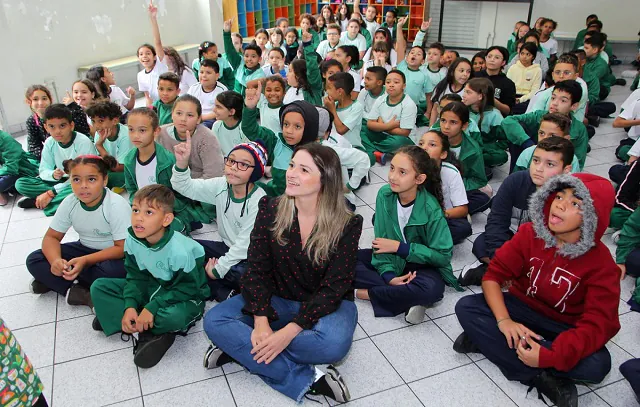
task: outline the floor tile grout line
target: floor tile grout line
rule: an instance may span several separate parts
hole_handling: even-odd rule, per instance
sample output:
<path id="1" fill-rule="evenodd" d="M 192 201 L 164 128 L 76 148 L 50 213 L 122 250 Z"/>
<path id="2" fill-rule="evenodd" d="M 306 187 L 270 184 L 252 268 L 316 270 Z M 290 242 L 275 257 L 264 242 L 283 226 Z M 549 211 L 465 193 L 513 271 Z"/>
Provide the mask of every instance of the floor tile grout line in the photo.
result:
<path id="1" fill-rule="evenodd" d="M 62 362 L 54 363 L 54 368 L 57 366 L 70 363 L 75 362 L 82 360 L 87 359 L 98 356 L 100 356 L 120 351 L 130 349 L 130 347 L 124 347 L 124 348 L 108 350 L 108 351 L 101 352 L 94 354 L 80 357 L 73 359 L 66 360 Z"/>
<path id="2" fill-rule="evenodd" d="M 49 404 L 53 407 L 54 390 L 55 374 L 55 354 L 56 350 L 57 332 L 57 326 L 58 304 L 58 299 L 56 295 L 56 302 L 55 306 L 56 308 L 54 324 L 53 351 L 53 356 L 52 360 L 53 364 L 52 372 L 51 385 L 51 400 L 49 400 Z"/>
<path id="3" fill-rule="evenodd" d="M 481 360 L 477 361 L 473 361 L 473 364 L 501 391 L 508 399 L 512 401 L 514 405 L 520 407 L 518 403 L 517 403 L 513 400 L 509 394 L 507 394 L 505 390 L 494 381 L 492 377 L 487 374 L 478 364 L 477 362 L 480 362 Z M 487 360 L 486 357 L 485 359 L 481 359 L 483 360 Z"/>
<path id="4" fill-rule="evenodd" d="M 232 398 L 233 402 L 236 407 L 238 407 L 238 404 L 233 393 L 233 391 L 230 385 L 230 383 L 227 377 L 227 375 L 223 368 L 221 367 L 223 374 L 223 376 L 224 378 Z"/>
<path id="5" fill-rule="evenodd" d="M 131 401 L 138 399 L 142 399 L 142 396 L 138 396 L 140 397 L 134 397 L 124 400 L 118 401 L 116 402 L 103 405 L 100 406 L 102 407 L 107 407 L 112 406 L 123 403 Z"/>

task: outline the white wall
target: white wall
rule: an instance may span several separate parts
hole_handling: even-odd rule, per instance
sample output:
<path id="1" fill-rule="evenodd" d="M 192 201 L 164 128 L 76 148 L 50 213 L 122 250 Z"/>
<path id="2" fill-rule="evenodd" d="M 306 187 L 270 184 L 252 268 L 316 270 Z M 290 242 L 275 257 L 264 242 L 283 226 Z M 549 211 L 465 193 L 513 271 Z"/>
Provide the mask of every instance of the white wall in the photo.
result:
<path id="1" fill-rule="evenodd" d="M 6 124 L 10 131 L 17 131 L 30 113 L 24 102 L 24 91 L 30 84 L 55 82 L 60 98 L 77 78 L 77 67 L 85 65 L 134 55 L 138 46 L 145 42 L 152 42 L 151 30 L 145 7 L 147 0 L 2 0 L 0 11 L 0 53 L 3 57 L 3 79 L 0 83 L 0 99 L 6 115 Z M 170 46 L 212 40 L 221 44 L 222 19 L 221 12 L 220 0 L 156 0 L 160 10 L 159 21 L 163 43 Z"/>

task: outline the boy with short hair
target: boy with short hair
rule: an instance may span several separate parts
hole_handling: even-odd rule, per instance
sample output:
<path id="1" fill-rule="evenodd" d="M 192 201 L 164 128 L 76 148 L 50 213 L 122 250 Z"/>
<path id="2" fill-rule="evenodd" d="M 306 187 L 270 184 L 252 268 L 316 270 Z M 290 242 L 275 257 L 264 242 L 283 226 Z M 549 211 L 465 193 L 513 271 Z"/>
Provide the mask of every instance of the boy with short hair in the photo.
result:
<path id="1" fill-rule="evenodd" d="M 464 297 L 456 304 L 455 311 L 464 332 L 455 340 L 453 348 L 459 353 L 480 352 L 499 368 L 507 379 L 537 388 L 540 397 L 545 396 L 559 407 L 574 407 L 579 404 L 575 382 L 600 383 L 611 370 L 611 356 L 605 345 L 620 329 L 618 310 L 620 299 L 620 275 L 608 249 L 601 239 L 608 225 L 614 191 L 609 180 L 591 174 L 564 174 L 549 179 L 530 199 L 529 213 L 533 222 L 522 225 L 516 234 L 497 251 L 482 281 L 483 293 Z M 509 284 L 509 291 L 503 294 L 502 287 Z"/>
<path id="2" fill-rule="evenodd" d="M 126 156 L 134 147 L 130 140 L 129 135 L 128 127 L 120 123 L 120 107 L 115 103 L 108 100 L 104 101 L 100 101 L 90 106 L 86 111 L 87 115 L 91 119 L 96 132 L 94 136 L 94 141 L 96 149 L 101 157 L 112 156 L 117 160 L 118 164 L 108 175 L 108 188 L 123 188 L 125 184 L 124 171 L 124 164 Z M 158 88 L 162 98 L 161 84 L 159 84 Z"/>
<path id="3" fill-rule="evenodd" d="M 147 186 L 137 191 L 133 198 L 131 226 L 124 245 L 127 279 L 100 278 L 90 288 L 96 316 L 93 325 L 94 329 L 103 331 L 108 336 L 121 331 L 138 338 L 134 342 L 134 364 L 142 368 L 150 368 L 157 364 L 174 342 L 176 334 L 185 334 L 203 314 L 206 300 L 210 293 L 204 269 L 204 250 L 200 244 L 189 238 L 173 231 L 169 227 L 174 218 L 174 195 L 170 188 L 156 184 Z"/>
<path id="4" fill-rule="evenodd" d="M 370 111 L 378 97 L 379 97 L 385 93 L 385 89 L 384 85 L 386 80 L 387 72 L 384 67 L 377 66 L 367 67 L 364 79 L 365 92 L 360 92 L 357 100 L 362 104 L 364 113 L 366 114 Z M 364 121 L 363 125 L 367 125 Z"/>
<path id="5" fill-rule="evenodd" d="M 397 9 L 393 8 L 386 11 L 384 21 L 381 26 L 388 29 L 391 35 L 394 42 L 396 41 L 397 33 L 396 27 L 397 19 Z"/>
<path id="6" fill-rule="evenodd" d="M 566 139 L 570 142 L 570 137 L 569 130 L 572 122 L 568 116 L 557 113 L 547 113 L 542 118 L 538 132 L 538 144 L 543 140 L 552 137 L 558 137 Z M 521 153 L 514 168 L 514 172 L 528 170 L 532 160 L 536 146 L 530 146 Z M 571 172 L 574 173 L 580 172 L 580 165 L 576 156 L 574 154 L 571 164 Z"/>
<path id="7" fill-rule="evenodd" d="M 598 20 L 598 16 L 595 14 L 590 14 L 586 19 L 586 27 L 588 28 L 585 28 L 579 31 L 574 42 L 573 49 L 576 49 L 582 46 L 584 42 L 584 38 L 586 33 L 589 29 L 590 23 L 593 21 Z"/>
<path id="8" fill-rule="evenodd" d="M 46 216 L 53 216 L 61 202 L 72 192 L 67 175 L 64 171 L 63 160 L 72 159 L 80 155 L 98 154 L 89 136 L 74 131 L 74 124 L 71 110 L 63 104 L 52 104 L 44 111 L 44 126 L 50 137 L 46 139 L 43 147 L 39 169 L 39 176 L 23 177 L 16 181 L 15 188 L 24 198 L 17 203 L 19 207 L 25 209 L 37 208 L 43 209 Z"/>
<path id="9" fill-rule="evenodd" d="M 361 102 L 351 100 L 351 95 L 354 85 L 354 78 L 348 73 L 342 72 L 338 72 L 327 79 L 325 90 L 327 94 L 323 101 L 324 106 L 333 116 L 333 124 L 331 132 L 328 139 L 340 146 L 349 148 L 353 147 L 364 151 L 361 139 L 362 120 L 364 116 L 364 111 Z"/>
<path id="10" fill-rule="evenodd" d="M 281 133 L 282 131 L 280 121 L 280 108 L 282 107 L 286 89 L 286 82 L 280 75 L 273 75 L 266 78 L 264 85 L 264 94 L 260 96 L 260 100 L 257 107 L 260 113 L 260 125 L 271 130 L 276 134 Z"/>
<path id="11" fill-rule="evenodd" d="M 21 144 L 13 138 L 10 134 L 0 130 L 0 206 L 7 206 L 9 199 L 9 192 L 14 190 L 15 183 L 21 177 L 38 177 L 38 161 L 30 154 L 24 151 Z"/>
<path id="12" fill-rule="evenodd" d="M 283 49 L 279 47 L 268 49 L 268 64 L 263 65 L 262 69 L 266 77 L 274 75 L 279 75 L 283 78 L 286 78 L 287 74 L 288 74 L 289 66 L 285 64 L 285 53 Z"/>
<path id="13" fill-rule="evenodd" d="M 211 129 L 216 117 L 214 110 L 216 98 L 217 95 L 228 90 L 226 86 L 219 82 L 219 66 L 217 62 L 209 59 L 204 59 L 201 63 L 199 73 L 199 82 L 191 86 L 187 93 L 197 98 L 200 102 L 202 109 L 202 114 L 201 118 L 204 125 Z"/>
<path id="14" fill-rule="evenodd" d="M 178 75 L 172 72 L 165 72 L 159 76 L 158 83 L 158 89 L 159 99 L 153 103 L 153 109 L 158 114 L 159 120 L 159 124 L 162 125 L 172 123 L 172 112 L 173 106 L 180 93 L 180 79 Z"/>
<path id="15" fill-rule="evenodd" d="M 377 29 L 380 28 L 380 24 L 377 23 L 377 10 L 375 6 L 370 5 L 366 8 L 365 15 L 365 20 L 366 28 L 369 32 L 373 38 Z"/>
<path id="16" fill-rule="evenodd" d="M 495 90 L 494 105 L 500 111 L 502 115 L 506 117 L 510 112 L 515 103 L 516 97 L 516 90 L 515 83 L 510 79 L 506 75 L 503 71 L 504 66 L 509 62 L 509 53 L 506 48 L 499 46 L 492 46 L 487 49 L 485 59 L 486 69 L 475 74 L 475 77 L 486 77 L 493 83 Z"/>
<path id="17" fill-rule="evenodd" d="M 615 84 L 616 80 L 615 76 L 612 74 L 611 69 L 607 63 L 601 58 L 599 56 L 604 47 L 604 38 L 602 34 L 598 33 L 593 33 L 592 35 L 584 40 L 584 49 L 587 59 L 584 69 L 584 77 L 589 78 L 592 76 L 600 81 L 599 99 L 601 100 L 606 99 L 610 92 L 611 86 Z"/>
<path id="18" fill-rule="evenodd" d="M 447 69 L 440 64 L 441 59 L 445 51 L 445 46 L 438 42 L 435 42 L 430 45 L 427 50 L 427 57 L 426 64 L 423 64 L 421 68 L 429 78 L 431 84 L 436 85 L 446 77 Z M 429 95 L 428 100 L 431 99 Z"/>
<path id="19" fill-rule="evenodd" d="M 223 22 L 223 33 L 224 47 L 226 51 L 226 56 L 230 64 L 235 71 L 235 80 L 234 91 L 244 96 L 246 91 L 247 83 L 253 80 L 264 78 L 266 76 L 260 65 L 262 54 L 262 50 L 257 44 L 250 44 L 245 47 L 242 56 L 233 46 L 231 35 L 231 29 L 232 19 Z"/>
<path id="20" fill-rule="evenodd" d="M 286 34 L 286 32 L 289 27 L 289 23 L 288 19 L 284 17 L 281 17 L 276 20 L 276 27 L 280 29 L 284 35 L 285 32 Z"/>
<path id="21" fill-rule="evenodd" d="M 320 56 L 324 60 L 330 58 L 332 58 L 335 51 L 339 46 L 344 45 L 341 40 L 341 29 L 339 24 L 332 23 L 328 25 L 326 31 L 327 39 L 320 42 L 320 43 L 316 49 L 316 51 Z"/>
<path id="22" fill-rule="evenodd" d="M 574 80 L 567 80 L 556 84 L 552 94 L 548 113 L 556 113 L 565 114 L 571 118 L 570 136 L 581 168 L 584 168 L 588 145 L 588 137 L 586 129 L 583 123 L 574 117 L 574 113 L 577 109 L 582 95 L 581 85 Z M 511 158 L 511 170 L 512 172 L 519 156 L 523 150 L 535 144 L 538 132 L 542 118 L 547 112 L 541 110 L 526 114 L 506 117 L 502 122 L 501 127 L 509 142 L 509 147 Z"/>
<path id="23" fill-rule="evenodd" d="M 387 74 L 385 85 L 386 93 L 377 99 L 368 114 L 364 116 L 367 120 L 367 125 L 362 128 L 367 130 L 361 133 L 362 143 L 372 163 L 378 161 L 381 165 L 385 164 L 389 154 L 393 154 L 401 146 L 414 144 L 410 137 L 415 128 L 417 108 L 412 99 L 405 94 L 406 81 L 404 73 L 395 69 Z"/>
<path id="24" fill-rule="evenodd" d="M 593 105 L 599 101 L 598 96 L 599 88 L 591 87 L 579 76 L 579 61 L 573 54 L 565 53 L 559 57 L 552 71 L 552 77 L 555 84 L 567 80 L 575 80 L 581 85 L 582 93 L 578 108 L 574 114 L 577 120 L 584 121 L 588 101 L 590 110 Z M 548 111 L 551 97 L 554 88 L 553 86 L 541 91 L 539 91 L 531 100 L 527 108 L 526 113 L 528 113 L 540 110 Z"/>
<path id="25" fill-rule="evenodd" d="M 512 220 L 516 220 L 515 230 L 529 220 L 529 197 L 550 178 L 560 174 L 566 174 L 570 172 L 572 161 L 574 157 L 574 148 L 570 141 L 556 136 L 552 136 L 544 140 L 541 140 L 534 150 L 532 159 L 528 170 L 515 172 L 506 178 L 493 198 L 484 232 L 479 235 L 474 242 L 472 250 L 478 261 L 464 267 L 458 280 L 462 286 L 479 285 L 490 261 L 498 249 L 513 236 L 512 227 Z"/>

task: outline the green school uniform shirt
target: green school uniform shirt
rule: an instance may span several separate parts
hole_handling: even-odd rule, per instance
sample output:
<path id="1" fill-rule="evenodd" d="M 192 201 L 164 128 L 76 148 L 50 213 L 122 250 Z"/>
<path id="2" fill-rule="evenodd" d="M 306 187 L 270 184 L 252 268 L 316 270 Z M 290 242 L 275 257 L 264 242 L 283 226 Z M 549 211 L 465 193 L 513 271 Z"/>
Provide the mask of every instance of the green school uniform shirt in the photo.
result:
<path id="1" fill-rule="evenodd" d="M 0 176 L 4 176 L 9 175 L 34 177 L 38 176 L 38 163 L 36 159 L 22 149 L 21 144 L 13 138 L 10 134 L 0 130 L 0 164 L 2 165 L 0 168 Z"/>
<path id="2" fill-rule="evenodd" d="M 374 254 L 372 258 L 372 264 L 381 276 L 391 272 L 391 276 L 385 278 L 400 276 L 405 274 L 404 269 L 408 262 L 428 265 L 438 270 L 446 284 L 462 291 L 452 271 L 451 263 L 453 243 L 443 211 L 436 198 L 423 188 L 419 188 L 417 194 L 409 220 L 404 230 L 400 230 L 397 211 L 398 195 L 392 191 L 389 185 L 385 184 L 379 191 L 376 200 L 376 221 L 374 225 L 374 236 L 408 243 L 409 247 L 408 255 L 404 258 L 397 254 Z"/>
<path id="3" fill-rule="evenodd" d="M 615 83 L 616 78 L 611 72 L 609 65 L 601 58 L 598 55 L 592 58 L 588 58 L 583 71 L 583 75 L 588 83 L 587 78 L 592 77 L 592 76 L 596 78 L 600 81 L 600 85 L 605 87 L 606 89 L 610 90 L 611 86 Z"/>
<path id="4" fill-rule="evenodd" d="M 480 114 L 472 111 L 470 111 L 470 118 L 474 120 L 476 124 L 479 124 L 479 128 L 482 138 L 483 144 L 495 141 L 499 138 L 498 134 L 500 126 L 503 120 L 503 116 L 497 108 L 492 107 L 483 112 L 482 120 L 480 123 Z"/>
<path id="5" fill-rule="evenodd" d="M 229 87 L 229 89 L 233 88 L 237 92 L 244 96 L 247 82 L 256 79 L 264 78 L 265 74 L 260 65 L 253 69 L 250 69 L 245 66 L 243 60 L 243 56 L 234 49 L 230 32 L 224 32 L 223 34 L 224 46 L 226 51 L 226 57 L 232 68 L 235 72 L 235 77 L 234 75 L 235 82 L 233 87 Z"/>
<path id="6" fill-rule="evenodd" d="M 537 135 L 542 117 L 548 112 L 542 110 L 520 115 L 509 116 L 502 121 L 501 129 L 504 133 L 510 142 L 519 146 L 530 139 L 537 143 Z M 585 127 L 583 123 L 575 118 L 572 112 L 570 115 L 571 119 L 570 135 L 574 148 L 574 153 L 578 158 L 581 168 L 584 168 L 587 153 L 588 143 L 588 135 Z"/>
<path id="7" fill-rule="evenodd" d="M 159 126 L 172 123 L 172 111 L 175 101 L 175 99 L 172 103 L 168 104 L 163 103 L 159 98 L 153 104 L 154 109 L 157 112 L 159 120 Z"/>
<path id="8" fill-rule="evenodd" d="M 118 131 L 114 136 L 107 138 L 103 144 L 103 147 L 109 155 L 117 159 L 119 164 L 124 164 L 126 155 L 133 149 L 135 148 L 130 140 L 129 135 L 128 127 L 118 123 Z M 99 132 L 96 132 L 94 139 L 94 144 L 99 138 Z"/>
<path id="9" fill-rule="evenodd" d="M 204 248 L 194 240 L 179 233 L 166 229 L 164 234 L 160 241 L 152 245 L 144 239 L 138 239 L 130 227 L 124 246 L 125 258 L 124 262 L 127 273 L 127 281 L 123 291 L 125 309 L 132 308 L 139 310 L 143 307 L 155 316 L 159 310 L 173 304 L 190 301 L 199 304 L 203 313 L 205 302 L 210 293 L 204 268 Z M 146 303 L 147 293 L 152 293 L 150 300 Z"/>

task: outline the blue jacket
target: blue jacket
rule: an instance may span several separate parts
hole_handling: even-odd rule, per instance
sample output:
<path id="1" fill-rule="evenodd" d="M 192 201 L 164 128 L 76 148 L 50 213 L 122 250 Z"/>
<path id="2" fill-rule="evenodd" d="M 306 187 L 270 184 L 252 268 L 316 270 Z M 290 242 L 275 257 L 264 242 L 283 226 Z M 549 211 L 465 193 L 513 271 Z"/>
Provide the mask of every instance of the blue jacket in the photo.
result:
<path id="1" fill-rule="evenodd" d="M 495 196 L 492 198 L 491 210 L 487 220 L 484 233 L 487 255 L 492 258 L 496 250 L 500 247 L 513 236 L 513 232 L 510 230 L 512 217 L 518 219 L 518 227 L 522 224 L 529 221 L 527 212 L 529 197 L 536 191 L 536 187 L 532 180 L 528 171 L 519 171 L 508 176 L 503 182 Z"/>

